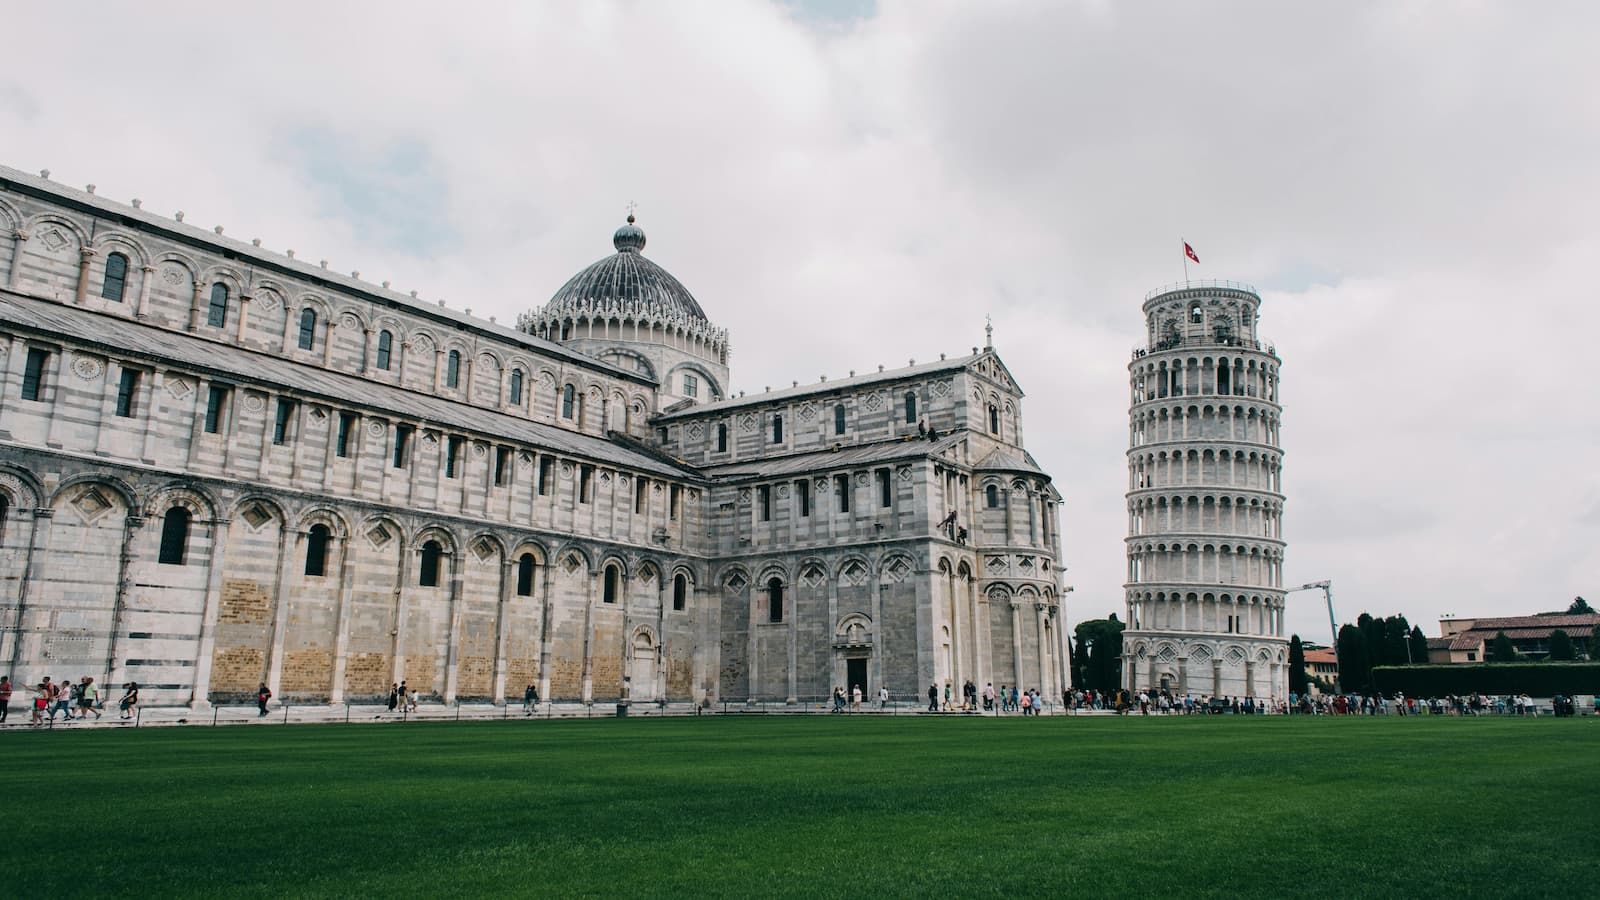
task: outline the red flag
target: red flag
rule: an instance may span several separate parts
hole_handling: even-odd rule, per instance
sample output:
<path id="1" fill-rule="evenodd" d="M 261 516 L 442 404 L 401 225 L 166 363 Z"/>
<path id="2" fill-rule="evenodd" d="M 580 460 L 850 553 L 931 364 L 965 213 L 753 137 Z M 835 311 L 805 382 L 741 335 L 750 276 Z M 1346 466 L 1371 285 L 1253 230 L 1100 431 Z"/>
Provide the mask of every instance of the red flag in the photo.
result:
<path id="1" fill-rule="evenodd" d="M 1185 241 L 1184 246 L 1185 255 L 1191 260 L 1192 260 L 1198 264 L 1200 261 L 1194 249 Z"/>

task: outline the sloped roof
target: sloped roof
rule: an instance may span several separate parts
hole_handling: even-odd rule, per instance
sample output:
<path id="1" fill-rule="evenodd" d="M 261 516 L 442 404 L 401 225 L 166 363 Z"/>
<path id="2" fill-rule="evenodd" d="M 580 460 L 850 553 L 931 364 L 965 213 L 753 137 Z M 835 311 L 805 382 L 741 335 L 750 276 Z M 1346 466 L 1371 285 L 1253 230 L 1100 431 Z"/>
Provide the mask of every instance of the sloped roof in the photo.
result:
<path id="1" fill-rule="evenodd" d="M 1583 635 L 1600 625 L 1600 614 L 1578 614 L 1574 615 L 1523 616 L 1477 619 L 1472 627 L 1453 637 L 1450 644 L 1452 650 L 1474 649 L 1492 640 L 1503 630 L 1513 641 L 1547 639 L 1555 630 L 1565 630 L 1570 635 Z"/>
<path id="2" fill-rule="evenodd" d="M 1048 476 L 1026 451 L 1012 452 L 1009 448 L 998 447 L 986 456 L 975 466 L 975 470 L 985 470 L 1016 471 Z"/>
<path id="3" fill-rule="evenodd" d="M 262 248 L 254 244 L 80 190 L 0 164 L 0 181 L 10 182 L 20 193 L 43 196 L 69 207 L 80 209 L 220 255 L 230 254 L 259 268 L 292 275 L 308 282 L 332 287 L 350 295 L 377 301 L 424 318 L 468 328 L 507 343 L 520 345 L 535 351 L 611 375 L 653 385 L 659 382 L 643 372 L 628 370 L 510 326 L 489 321 L 379 285 L 334 270 Z"/>
<path id="4" fill-rule="evenodd" d="M 321 399 L 331 405 L 353 403 L 372 408 L 399 421 L 440 425 L 491 436 L 500 436 L 559 453 L 674 478 L 698 478 L 691 468 L 673 465 L 615 442 L 471 405 L 397 387 L 260 352 L 59 303 L 35 300 L 0 291 L 0 323 L 61 335 L 123 355 L 171 364 L 193 371 L 224 376 L 244 384 L 259 384 Z"/>
<path id="5" fill-rule="evenodd" d="M 742 407 L 796 400 L 815 395 L 819 396 L 856 389 L 867 385 L 947 371 L 959 371 L 984 354 L 978 354 L 915 365 L 836 380 L 818 382 L 742 397 L 734 397 L 692 406 L 658 416 L 659 421 L 721 412 Z"/>

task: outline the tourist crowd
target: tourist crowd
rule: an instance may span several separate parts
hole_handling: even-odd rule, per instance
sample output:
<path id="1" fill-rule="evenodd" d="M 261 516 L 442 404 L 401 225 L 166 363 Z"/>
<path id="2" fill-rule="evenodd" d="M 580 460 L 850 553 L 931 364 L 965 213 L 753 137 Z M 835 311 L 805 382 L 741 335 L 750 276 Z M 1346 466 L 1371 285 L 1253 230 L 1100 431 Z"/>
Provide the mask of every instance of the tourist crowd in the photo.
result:
<path id="1" fill-rule="evenodd" d="M 64 679 L 58 682 L 46 677 L 33 688 L 24 690 L 30 701 L 30 726 L 38 726 L 54 722 L 59 714 L 66 721 L 87 719 L 91 715 L 97 720 L 102 717 L 103 701 L 100 688 L 91 676 L 84 676 L 77 683 Z M 121 719 L 133 716 L 139 700 L 139 686 L 135 681 L 122 684 L 122 694 L 118 702 Z M 8 676 L 0 676 L 0 724 L 7 723 L 9 716 L 9 708 L 15 692 L 15 687 Z"/>

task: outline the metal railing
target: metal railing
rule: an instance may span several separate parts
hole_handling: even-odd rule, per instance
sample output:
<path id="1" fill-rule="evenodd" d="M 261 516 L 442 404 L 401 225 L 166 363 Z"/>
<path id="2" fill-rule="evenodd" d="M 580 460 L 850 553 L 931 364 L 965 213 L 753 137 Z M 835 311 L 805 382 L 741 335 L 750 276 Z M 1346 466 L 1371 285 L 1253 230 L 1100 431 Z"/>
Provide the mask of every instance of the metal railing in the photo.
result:
<path id="1" fill-rule="evenodd" d="M 1152 290 L 1145 295 L 1145 302 L 1162 295 L 1179 291 L 1194 289 L 1221 289 L 1241 291 L 1255 295 L 1259 300 L 1259 294 L 1254 286 L 1246 283 L 1223 280 L 1188 280 L 1172 283 Z"/>

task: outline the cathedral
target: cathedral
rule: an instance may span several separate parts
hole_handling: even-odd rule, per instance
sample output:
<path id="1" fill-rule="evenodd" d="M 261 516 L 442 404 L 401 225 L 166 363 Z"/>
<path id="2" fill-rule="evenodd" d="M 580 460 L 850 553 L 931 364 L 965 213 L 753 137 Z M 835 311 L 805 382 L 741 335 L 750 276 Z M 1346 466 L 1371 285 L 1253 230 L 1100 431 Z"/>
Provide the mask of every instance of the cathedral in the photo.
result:
<path id="1" fill-rule="evenodd" d="M 553 702 L 814 703 L 838 685 L 922 697 L 930 688 L 1012 684 L 1057 698 L 1069 680 L 1068 637 L 1061 613 L 1059 494 L 1023 446 L 1021 390 L 991 345 L 961 356 L 746 396 L 730 389 L 731 342 L 681 282 L 645 256 L 645 234 L 632 217 L 612 236 L 612 253 L 580 271 L 510 327 L 247 242 L 49 180 L 0 166 L 0 651 L 16 684 L 91 676 L 104 685 L 139 682 L 145 704 L 197 707 L 252 698 L 260 682 L 288 703 L 375 700 L 401 680 L 434 702 L 499 702 L 531 685 Z"/>

